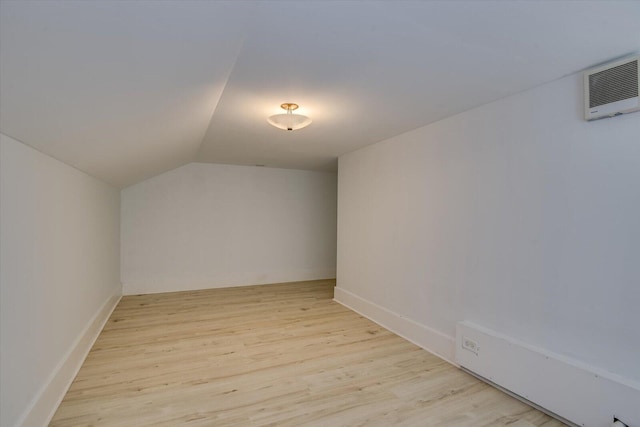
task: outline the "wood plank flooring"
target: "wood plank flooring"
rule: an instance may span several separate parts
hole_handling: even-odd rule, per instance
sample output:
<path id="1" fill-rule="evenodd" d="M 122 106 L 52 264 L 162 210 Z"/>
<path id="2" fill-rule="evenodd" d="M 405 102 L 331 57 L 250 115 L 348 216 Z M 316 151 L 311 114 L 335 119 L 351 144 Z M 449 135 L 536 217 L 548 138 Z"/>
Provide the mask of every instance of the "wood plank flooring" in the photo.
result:
<path id="1" fill-rule="evenodd" d="M 295 283 L 123 297 L 98 339 L 52 420 L 51 426 L 344 426 L 559 426 L 563 424 L 476 379 L 370 321 L 332 301 L 334 280 Z"/>

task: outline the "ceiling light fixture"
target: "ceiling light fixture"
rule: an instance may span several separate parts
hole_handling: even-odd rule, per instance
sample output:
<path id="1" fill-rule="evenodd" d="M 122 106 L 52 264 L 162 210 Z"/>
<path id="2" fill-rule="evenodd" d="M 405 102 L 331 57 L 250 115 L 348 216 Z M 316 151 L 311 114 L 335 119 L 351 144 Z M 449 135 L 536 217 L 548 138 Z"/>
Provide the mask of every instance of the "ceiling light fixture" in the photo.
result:
<path id="1" fill-rule="evenodd" d="M 291 131 L 301 129 L 311 124 L 312 120 L 306 116 L 298 114 L 293 114 L 293 111 L 300 107 L 294 103 L 284 103 L 280 105 L 282 109 L 286 110 L 286 113 L 273 115 L 267 119 L 268 123 L 280 129 Z"/>

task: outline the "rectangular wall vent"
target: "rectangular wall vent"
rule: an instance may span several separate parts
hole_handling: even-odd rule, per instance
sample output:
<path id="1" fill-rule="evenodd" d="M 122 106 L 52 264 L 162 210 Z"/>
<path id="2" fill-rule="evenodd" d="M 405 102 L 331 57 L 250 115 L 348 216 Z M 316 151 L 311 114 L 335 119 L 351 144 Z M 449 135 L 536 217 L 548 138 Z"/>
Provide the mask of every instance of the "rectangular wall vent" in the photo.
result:
<path id="1" fill-rule="evenodd" d="M 614 116 L 640 110 L 640 95 L 639 91 L 640 81 L 639 65 L 640 56 L 617 61 L 594 68 L 585 72 L 584 77 L 585 99 L 585 120 L 591 120 Z"/>

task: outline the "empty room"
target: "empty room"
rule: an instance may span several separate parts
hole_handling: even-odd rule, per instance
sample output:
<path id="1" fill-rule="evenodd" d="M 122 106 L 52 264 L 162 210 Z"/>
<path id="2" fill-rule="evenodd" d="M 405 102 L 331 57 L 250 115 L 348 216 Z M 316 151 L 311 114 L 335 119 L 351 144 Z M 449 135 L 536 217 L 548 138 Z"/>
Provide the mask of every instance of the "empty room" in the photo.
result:
<path id="1" fill-rule="evenodd" d="M 0 427 L 81 426 L 387 426 L 640 427 L 640 1 L 488 1 L 0 0 Z"/>

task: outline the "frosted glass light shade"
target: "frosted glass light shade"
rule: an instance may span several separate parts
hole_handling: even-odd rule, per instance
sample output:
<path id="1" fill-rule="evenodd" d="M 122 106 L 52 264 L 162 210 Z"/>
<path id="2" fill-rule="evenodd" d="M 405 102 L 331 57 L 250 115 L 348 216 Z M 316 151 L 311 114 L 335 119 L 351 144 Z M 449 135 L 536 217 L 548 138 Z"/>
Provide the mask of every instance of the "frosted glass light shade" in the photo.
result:
<path id="1" fill-rule="evenodd" d="M 309 117 L 302 115 L 290 113 L 286 113 L 282 114 L 278 114 L 271 116 L 267 119 L 268 123 L 280 129 L 287 130 L 297 130 L 305 127 L 309 125 L 312 121 Z"/>

